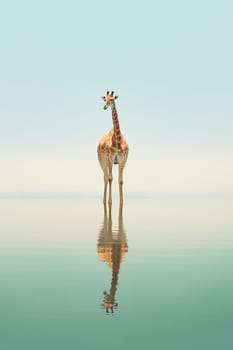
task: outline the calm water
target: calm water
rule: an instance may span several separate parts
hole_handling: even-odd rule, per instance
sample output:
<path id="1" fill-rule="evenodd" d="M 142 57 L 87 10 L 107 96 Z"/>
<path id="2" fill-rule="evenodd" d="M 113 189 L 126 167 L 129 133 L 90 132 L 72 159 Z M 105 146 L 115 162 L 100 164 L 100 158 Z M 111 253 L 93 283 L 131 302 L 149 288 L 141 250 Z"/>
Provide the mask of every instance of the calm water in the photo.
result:
<path id="1" fill-rule="evenodd" d="M 113 349 L 206 350 L 233 349 L 233 277 L 233 207 L 231 199 L 181 198 L 127 199 L 121 216 L 115 203 L 110 211 L 105 212 L 100 199 L 53 199 L 0 199 L 1 218 L 0 227 L 0 349 L 7 350 L 70 350 L 77 349 L 84 350 Z"/>

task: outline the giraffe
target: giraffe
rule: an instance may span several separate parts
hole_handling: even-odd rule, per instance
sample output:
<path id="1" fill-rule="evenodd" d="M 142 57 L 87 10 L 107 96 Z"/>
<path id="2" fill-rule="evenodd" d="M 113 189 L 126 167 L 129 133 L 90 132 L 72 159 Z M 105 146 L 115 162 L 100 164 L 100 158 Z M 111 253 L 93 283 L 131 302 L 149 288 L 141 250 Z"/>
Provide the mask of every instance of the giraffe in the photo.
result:
<path id="1" fill-rule="evenodd" d="M 116 107 L 115 102 L 118 96 L 114 96 L 114 90 L 110 94 L 108 90 L 106 95 L 102 97 L 105 103 L 103 109 L 107 110 L 110 105 L 112 113 L 113 128 L 106 135 L 102 137 L 98 145 L 97 151 L 99 162 L 104 174 L 104 190 L 103 203 L 106 204 L 107 186 L 109 183 L 109 194 L 108 203 L 112 205 L 112 179 L 113 181 L 112 172 L 113 164 L 118 164 L 118 179 L 119 187 L 120 203 L 123 204 L 123 171 L 127 160 L 129 148 L 120 130 L 118 115 Z"/>
<path id="2" fill-rule="evenodd" d="M 123 225 L 122 210 L 122 205 L 120 204 L 119 208 L 118 225 L 118 229 L 113 231 L 112 226 L 111 205 L 109 205 L 109 211 L 107 212 L 106 204 L 104 207 L 104 219 L 103 224 L 100 230 L 98 239 L 97 248 L 98 254 L 100 261 L 107 262 L 112 272 L 112 276 L 111 285 L 109 293 L 106 291 L 103 292 L 104 299 L 102 305 L 106 311 L 106 313 L 113 312 L 118 306 L 116 301 L 115 296 L 117 289 L 119 275 L 120 265 L 123 261 L 128 251 L 128 247 L 125 229 L 124 229 Z"/>

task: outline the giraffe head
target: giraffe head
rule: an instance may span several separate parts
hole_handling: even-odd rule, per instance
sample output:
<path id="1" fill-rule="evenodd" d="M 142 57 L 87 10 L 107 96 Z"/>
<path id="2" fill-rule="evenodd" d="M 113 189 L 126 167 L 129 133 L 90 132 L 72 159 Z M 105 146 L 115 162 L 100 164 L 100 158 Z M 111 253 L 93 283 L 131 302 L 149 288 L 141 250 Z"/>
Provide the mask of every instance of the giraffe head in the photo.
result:
<path id="1" fill-rule="evenodd" d="M 110 106 L 114 105 L 115 98 L 116 99 L 118 98 L 118 96 L 114 96 L 114 92 L 113 90 L 110 94 L 109 91 L 107 91 L 106 95 L 101 98 L 104 100 L 105 104 L 103 108 L 105 110 Z"/>
<path id="2" fill-rule="evenodd" d="M 103 292 L 104 298 L 103 303 L 101 305 L 106 311 L 106 313 L 109 313 L 110 310 L 112 314 L 113 312 L 114 314 L 114 309 L 117 309 L 118 307 L 118 303 L 115 302 L 115 298 L 113 297 L 105 291 Z"/>

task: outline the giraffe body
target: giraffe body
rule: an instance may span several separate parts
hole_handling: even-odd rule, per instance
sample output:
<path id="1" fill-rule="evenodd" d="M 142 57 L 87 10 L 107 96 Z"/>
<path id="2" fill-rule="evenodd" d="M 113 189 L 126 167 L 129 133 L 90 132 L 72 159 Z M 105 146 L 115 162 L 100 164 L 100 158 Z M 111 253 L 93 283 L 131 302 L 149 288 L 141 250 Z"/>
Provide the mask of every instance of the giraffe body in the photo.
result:
<path id="1" fill-rule="evenodd" d="M 106 135 L 102 137 L 98 145 L 97 151 L 99 162 L 104 174 L 104 196 L 103 201 L 105 205 L 106 203 L 107 187 L 109 183 L 109 204 L 113 203 L 112 202 L 111 186 L 113 178 L 112 177 L 112 170 L 113 164 L 118 164 L 119 173 L 119 177 L 118 179 L 119 185 L 120 203 L 123 203 L 123 171 L 127 160 L 128 154 L 129 149 L 126 141 L 122 134 L 121 134 L 118 116 L 115 104 L 115 99 L 118 97 L 113 97 L 113 91 L 110 95 L 107 91 L 107 95 L 103 97 L 103 98 L 106 103 L 104 106 L 105 111 L 111 105 L 112 113 L 113 127 Z"/>
<path id="2" fill-rule="evenodd" d="M 125 139 L 124 139 L 122 135 L 121 134 L 122 139 L 120 144 L 117 144 L 114 132 L 114 128 L 112 128 L 109 132 L 109 133 L 102 137 L 99 143 L 98 148 L 98 157 L 100 164 L 103 169 L 102 164 L 103 163 L 108 164 L 109 160 L 113 163 L 116 164 L 121 164 L 125 161 L 126 163 L 126 159 L 125 159 L 128 154 L 128 146 Z"/>

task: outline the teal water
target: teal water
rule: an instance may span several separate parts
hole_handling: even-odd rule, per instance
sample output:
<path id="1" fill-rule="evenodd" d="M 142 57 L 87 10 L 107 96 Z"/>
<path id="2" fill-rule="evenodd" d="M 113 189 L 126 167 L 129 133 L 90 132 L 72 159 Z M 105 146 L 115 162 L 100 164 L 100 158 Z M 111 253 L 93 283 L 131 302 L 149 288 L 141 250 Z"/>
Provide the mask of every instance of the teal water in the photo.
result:
<path id="1" fill-rule="evenodd" d="M 116 197 L 110 214 L 105 212 L 100 199 L 38 199 L 1 199 L 0 246 L 0 349 L 7 350 L 73 350 L 120 349 L 198 350 L 233 349 L 233 299 L 233 231 L 232 200 L 228 198 L 165 198 L 149 199 L 126 199 L 122 214 L 119 215 Z"/>

